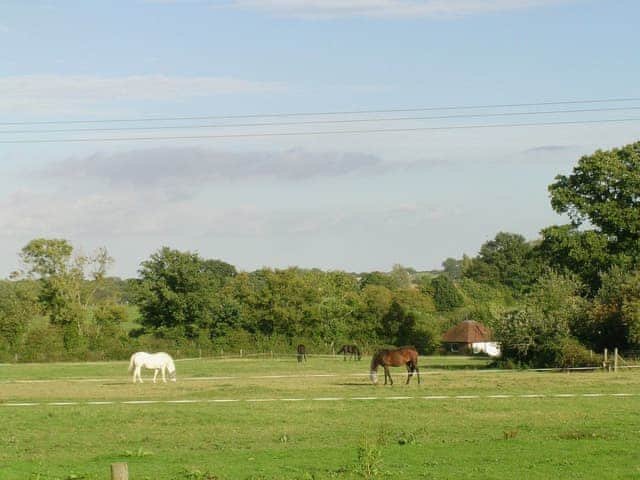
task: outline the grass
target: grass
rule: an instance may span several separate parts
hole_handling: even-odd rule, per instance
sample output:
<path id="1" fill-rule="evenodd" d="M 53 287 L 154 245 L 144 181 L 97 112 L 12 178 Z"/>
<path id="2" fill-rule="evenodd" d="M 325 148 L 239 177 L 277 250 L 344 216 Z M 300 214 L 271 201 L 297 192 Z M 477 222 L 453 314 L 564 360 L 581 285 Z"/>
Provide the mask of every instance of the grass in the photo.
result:
<path id="1" fill-rule="evenodd" d="M 344 362 L 340 359 L 312 358 L 305 364 L 297 364 L 293 357 L 281 359 L 179 360 L 177 384 L 131 384 L 126 363 L 0 365 L 0 478 L 4 480 L 42 479 L 108 479 L 109 464 L 121 461 L 129 463 L 130 479 L 345 479 L 368 478 L 456 479 L 475 478 L 640 478 L 640 458 L 636 449 L 640 428 L 640 371 L 572 373 L 503 372 L 477 369 L 480 360 L 456 357 L 422 359 L 423 385 L 404 385 L 400 369 L 395 370 L 396 385 L 372 387 L 366 378 L 368 362 Z M 52 406 L 45 403 L 55 401 L 185 400 L 203 400 L 192 404 L 128 404 Z M 303 398 L 307 401 L 204 403 L 204 400 Z M 631 393 L 631 397 L 551 397 L 564 394 Z M 546 394 L 545 398 L 486 398 L 495 395 Z M 11 402 L 36 402 L 40 404 L 21 408 L 1 405 Z M 319 397 L 340 397 L 338 401 L 313 401 Z M 480 398 L 456 399 L 455 395 L 476 395 Z M 425 400 L 423 396 L 446 396 L 450 398 Z M 393 396 L 410 396 L 404 400 L 384 400 Z M 378 400 L 352 400 L 356 397 L 374 397 Z"/>

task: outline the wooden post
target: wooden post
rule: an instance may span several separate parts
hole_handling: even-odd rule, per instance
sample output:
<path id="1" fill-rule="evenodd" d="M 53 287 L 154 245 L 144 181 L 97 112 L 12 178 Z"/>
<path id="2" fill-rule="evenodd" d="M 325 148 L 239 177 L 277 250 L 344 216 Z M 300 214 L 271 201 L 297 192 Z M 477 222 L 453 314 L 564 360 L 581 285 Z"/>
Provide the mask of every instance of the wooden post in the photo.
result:
<path id="1" fill-rule="evenodd" d="M 606 370 L 608 367 L 608 350 L 606 347 L 604 350 L 604 357 L 603 366 Z"/>
<path id="2" fill-rule="evenodd" d="M 111 465 L 111 480 L 129 480 L 128 471 L 128 463 L 115 463 Z"/>
<path id="3" fill-rule="evenodd" d="M 614 350 L 614 372 L 617 372 L 618 368 L 618 350 L 617 346 Z"/>
<path id="4" fill-rule="evenodd" d="M 240 349 L 240 357 L 243 357 L 243 349 Z"/>

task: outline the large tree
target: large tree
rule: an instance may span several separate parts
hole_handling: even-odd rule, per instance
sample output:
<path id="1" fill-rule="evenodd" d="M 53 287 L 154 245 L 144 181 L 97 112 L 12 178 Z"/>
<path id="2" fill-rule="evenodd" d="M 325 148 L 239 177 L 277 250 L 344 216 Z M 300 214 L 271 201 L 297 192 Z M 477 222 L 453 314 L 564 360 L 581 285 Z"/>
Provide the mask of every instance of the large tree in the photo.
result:
<path id="1" fill-rule="evenodd" d="M 533 283 L 539 270 L 539 265 L 533 253 L 532 247 L 522 235 L 504 232 L 499 232 L 494 239 L 483 244 L 477 257 L 467 263 L 464 269 L 464 276 L 480 282 L 496 285 L 503 284 L 517 291 L 523 291 Z"/>
<path id="2" fill-rule="evenodd" d="M 598 150 L 594 154 L 582 157 L 570 176 L 558 175 L 555 182 L 549 186 L 552 207 L 559 213 L 566 213 L 575 226 L 588 222 L 610 238 L 614 245 L 621 249 L 632 247 L 637 249 L 640 236 L 640 141 L 618 149 L 607 151 Z"/>
<path id="3" fill-rule="evenodd" d="M 183 328 L 188 332 L 199 326 L 210 325 L 215 307 L 216 294 L 223 286 L 227 278 L 235 276 L 235 267 L 218 260 L 207 260 L 192 252 L 183 252 L 166 247 L 163 247 L 146 261 L 142 262 L 140 270 L 140 279 L 137 286 L 136 300 L 140 308 L 143 325 L 151 327 Z"/>
<path id="4" fill-rule="evenodd" d="M 549 187 L 552 207 L 559 213 L 567 214 L 571 221 L 570 225 L 550 227 L 542 231 L 543 239 L 541 246 L 542 255 L 553 265 L 577 273 L 590 288 L 592 295 L 600 288 L 600 274 L 615 266 L 629 271 L 640 264 L 640 141 L 618 149 L 604 151 L 598 150 L 594 154 L 582 157 L 570 176 L 558 175 Z"/>
<path id="5" fill-rule="evenodd" d="M 92 255 L 74 254 L 73 246 L 66 239 L 51 239 L 39 238 L 31 241 L 21 250 L 21 258 L 27 268 L 27 276 L 38 279 L 41 284 L 39 299 L 52 324 L 62 329 L 66 348 L 71 348 L 76 346 L 82 334 L 87 311 L 95 293 L 105 276 L 108 268 L 113 261 L 104 247 L 100 248 Z"/>

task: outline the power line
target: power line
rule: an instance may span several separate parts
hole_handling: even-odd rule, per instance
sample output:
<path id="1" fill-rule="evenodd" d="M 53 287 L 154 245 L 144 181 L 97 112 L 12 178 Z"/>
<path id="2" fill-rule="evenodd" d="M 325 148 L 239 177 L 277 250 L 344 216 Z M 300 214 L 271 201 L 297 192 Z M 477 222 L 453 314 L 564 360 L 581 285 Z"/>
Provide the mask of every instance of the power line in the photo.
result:
<path id="1" fill-rule="evenodd" d="M 128 137 L 81 138 L 61 139 L 0 140 L 0 144 L 61 143 L 112 142 L 129 141 L 186 140 L 209 139 L 238 138 L 292 136 L 361 134 L 368 133 L 390 133 L 473 129 L 500 128 L 566 125 L 597 124 L 630 122 L 640 121 L 640 117 L 635 118 L 605 119 L 546 122 L 512 123 L 498 124 L 426 127 L 378 129 L 348 130 L 291 132 L 238 133 L 234 134 L 176 136 Z"/>
<path id="2" fill-rule="evenodd" d="M 640 106 L 627 106 L 623 107 L 614 107 L 583 109 L 563 110 L 527 111 L 469 114 L 462 114 L 408 117 L 386 117 L 355 119 L 318 120 L 287 122 L 271 122 L 228 124 L 183 125 L 122 127 L 90 128 L 54 129 L 44 130 L 40 129 L 20 130 L 10 130 L 0 131 L 0 135 L 5 134 L 22 134 L 41 133 L 45 134 L 58 133 L 77 133 L 90 132 L 123 131 L 164 130 L 189 129 L 222 128 L 236 127 L 291 126 L 329 124 L 343 124 L 385 122 L 407 121 L 475 118 L 542 115 L 617 111 L 640 110 Z"/>
<path id="3" fill-rule="evenodd" d="M 433 111 L 497 108 L 509 108 L 543 106 L 581 104 L 614 103 L 640 101 L 640 97 L 629 97 L 627 98 L 597 99 L 567 100 L 548 102 L 540 102 L 524 103 L 446 106 L 438 107 L 434 106 L 415 108 L 402 108 L 341 111 L 301 112 L 234 115 L 181 116 L 149 117 L 110 119 L 76 120 L 63 120 L 0 122 L 0 126 L 39 125 L 62 124 L 118 123 L 133 122 L 154 122 L 200 120 L 259 118 L 338 115 L 390 113 Z"/>

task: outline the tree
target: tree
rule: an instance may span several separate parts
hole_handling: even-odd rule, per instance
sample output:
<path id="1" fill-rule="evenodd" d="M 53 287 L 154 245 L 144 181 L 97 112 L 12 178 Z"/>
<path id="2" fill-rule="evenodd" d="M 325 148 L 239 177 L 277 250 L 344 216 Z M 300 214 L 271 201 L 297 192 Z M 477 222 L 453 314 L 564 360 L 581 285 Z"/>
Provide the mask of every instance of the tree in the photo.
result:
<path id="1" fill-rule="evenodd" d="M 532 247 L 522 235 L 503 232 L 499 232 L 494 239 L 483 244 L 477 257 L 471 262 L 467 262 L 463 274 L 467 277 L 483 283 L 494 284 L 503 284 L 517 291 L 523 291 L 533 283 L 539 268 L 538 263 L 532 253 Z"/>
<path id="2" fill-rule="evenodd" d="M 13 282 L 6 281 L 0 282 L 0 343 L 4 340 L 11 349 L 15 352 L 26 330 L 29 323 L 39 312 L 39 308 L 37 300 L 37 286 L 31 281 L 22 280 Z"/>
<path id="3" fill-rule="evenodd" d="M 608 151 L 597 150 L 593 155 L 581 157 L 577 165 L 570 176 L 560 175 L 556 176 L 555 181 L 549 188 L 552 207 L 559 213 L 566 213 L 576 227 L 587 221 L 610 239 L 615 252 L 632 248 L 637 253 L 640 236 L 640 141 L 621 148 Z"/>
<path id="4" fill-rule="evenodd" d="M 599 289 L 601 281 L 601 273 L 608 270 L 616 261 L 609 252 L 609 241 L 606 235 L 594 230 L 581 231 L 572 225 L 546 227 L 541 232 L 543 239 L 536 249 L 540 257 L 551 267 L 559 271 L 577 275 L 588 288 L 588 293 L 593 294 Z"/>
<path id="5" fill-rule="evenodd" d="M 460 260 L 449 257 L 444 261 L 442 262 L 442 266 L 445 274 L 453 280 L 457 280 L 461 278 L 463 270 L 463 261 L 461 258 Z"/>
<path id="6" fill-rule="evenodd" d="M 196 253 L 180 251 L 164 247 L 142 263 L 139 271 L 140 279 L 137 286 L 136 301 L 140 308 L 143 324 L 150 327 L 181 328 L 184 333 L 193 333 L 198 326 L 210 326 L 215 305 L 216 294 L 223 286 L 227 279 L 235 275 L 235 268 L 218 260 L 205 260 Z"/>
<path id="7" fill-rule="evenodd" d="M 546 272 L 533 287 L 531 292 L 525 297 L 523 306 L 517 310 L 506 312 L 493 323 L 494 336 L 501 343 L 502 357 L 506 360 L 535 367 L 551 367 L 568 366 L 565 362 L 584 362 L 584 348 L 572 338 L 572 326 L 584 318 L 585 302 L 580 296 L 581 284 L 573 278 L 560 275 L 554 272 Z"/>
<path id="8" fill-rule="evenodd" d="M 412 282 L 411 278 L 411 274 L 409 270 L 401 265 L 395 264 L 390 272 L 386 273 L 377 271 L 360 274 L 360 283 L 362 288 L 363 288 L 369 285 L 374 285 L 383 286 L 391 290 L 410 288 Z"/>
<path id="9" fill-rule="evenodd" d="M 455 285 L 447 275 L 440 275 L 431 281 L 436 308 L 440 311 L 448 311 L 461 306 L 464 304 L 464 299 L 462 295 Z"/>
<path id="10" fill-rule="evenodd" d="M 605 348 L 637 348 L 640 344 L 640 271 L 626 273 L 618 267 L 614 267 L 602 275 L 602 285 L 594 299 L 588 318 L 580 332 L 581 337 L 596 349 L 601 350 Z"/>
<path id="11" fill-rule="evenodd" d="M 92 256 L 82 255 L 73 255 L 73 247 L 67 240 L 38 238 L 31 241 L 21 250 L 21 258 L 28 269 L 27 273 L 30 277 L 38 279 L 41 284 L 39 299 L 49 317 L 51 324 L 62 329 L 65 347 L 69 349 L 77 346 L 82 334 L 87 310 L 95 292 L 103 280 L 107 270 L 113 261 L 105 248 L 99 248 Z"/>
<path id="12" fill-rule="evenodd" d="M 582 157 L 570 176 L 558 175 L 549 187 L 552 207 L 559 213 L 569 215 L 571 225 L 549 227 L 543 231 L 542 254 L 554 268 L 561 268 L 578 274 L 589 287 L 590 295 L 596 294 L 601 285 L 601 273 L 608 271 L 613 266 L 617 266 L 626 272 L 635 268 L 640 264 L 640 141 L 619 149 L 608 151 L 597 150 L 594 154 Z M 590 229 L 581 229 L 585 224 L 594 226 Z"/>

